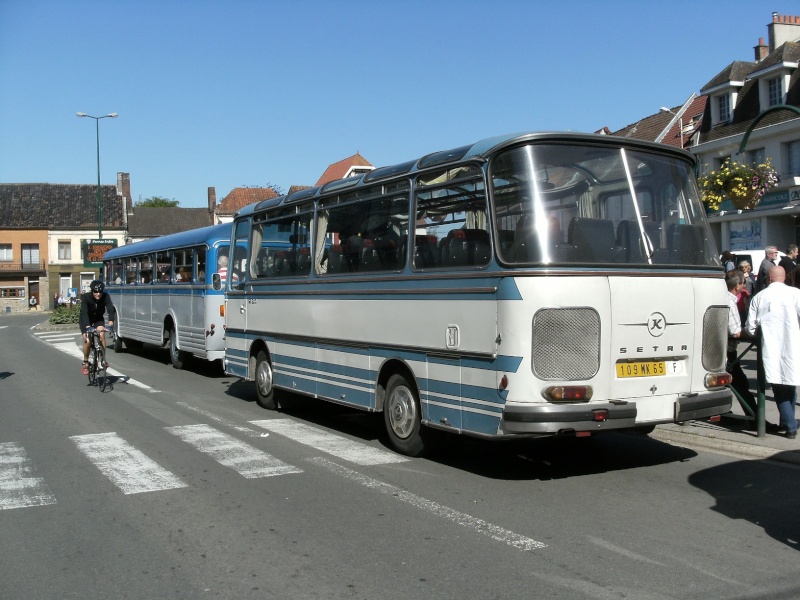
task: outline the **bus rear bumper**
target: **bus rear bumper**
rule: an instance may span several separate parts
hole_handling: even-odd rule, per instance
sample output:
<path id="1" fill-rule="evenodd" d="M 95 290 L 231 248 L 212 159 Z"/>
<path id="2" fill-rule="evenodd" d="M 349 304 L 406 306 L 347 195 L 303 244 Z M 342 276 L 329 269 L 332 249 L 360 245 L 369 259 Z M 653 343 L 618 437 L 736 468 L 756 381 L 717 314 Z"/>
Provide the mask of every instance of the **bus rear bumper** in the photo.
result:
<path id="1" fill-rule="evenodd" d="M 637 407 L 635 401 L 613 401 L 604 403 L 511 405 L 505 408 L 500 429 L 501 434 L 529 434 L 550 435 L 567 434 L 577 432 L 596 432 L 619 429 L 633 428 L 651 423 L 637 422 Z M 674 403 L 673 422 L 679 422 L 710 417 L 730 412 L 732 400 L 732 392 L 726 388 L 702 393 L 678 395 Z M 669 418 L 658 422 L 669 422 Z"/>
<path id="2" fill-rule="evenodd" d="M 680 395 L 675 403 L 675 422 L 679 422 L 710 417 L 726 413 L 730 411 L 732 403 L 732 393 L 730 389 L 726 388 L 699 394 Z"/>
<path id="3" fill-rule="evenodd" d="M 507 406 L 503 413 L 503 427 L 506 433 L 525 433 L 556 434 L 577 431 L 600 431 L 635 427 L 637 411 L 635 402 L 620 402 L 572 404 L 544 404 Z"/>

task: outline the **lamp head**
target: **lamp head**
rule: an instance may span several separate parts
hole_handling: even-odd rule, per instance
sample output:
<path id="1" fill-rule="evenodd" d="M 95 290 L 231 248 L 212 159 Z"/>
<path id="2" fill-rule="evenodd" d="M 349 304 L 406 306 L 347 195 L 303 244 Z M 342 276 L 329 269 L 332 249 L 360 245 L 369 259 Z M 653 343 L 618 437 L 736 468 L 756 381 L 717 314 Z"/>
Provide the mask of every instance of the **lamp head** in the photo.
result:
<path id="1" fill-rule="evenodd" d="M 118 117 L 118 113 L 110 113 L 106 116 L 109 117 L 114 118 Z"/>
<path id="2" fill-rule="evenodd" d="M 89 116 L 85 113 L 81 112 L 77 112 L 76 115 L 78 117 L 86 117 Z"/>

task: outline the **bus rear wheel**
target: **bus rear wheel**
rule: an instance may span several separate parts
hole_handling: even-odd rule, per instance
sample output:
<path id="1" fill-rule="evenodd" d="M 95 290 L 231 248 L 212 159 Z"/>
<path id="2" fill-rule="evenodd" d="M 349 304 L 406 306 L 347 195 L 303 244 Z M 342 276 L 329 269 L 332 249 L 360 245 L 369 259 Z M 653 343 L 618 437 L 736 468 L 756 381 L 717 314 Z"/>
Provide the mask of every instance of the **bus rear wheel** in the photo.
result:
<path id="1" fill-rule="evenodd" d="M 422 430 L 420 402 L 415 390 L 402 374 L 394 374 L 389 379 L 387 385 L 383 412 L 385 425 L 391 445 L 400 453 L 410 456 L 420 456 L 426 450 L 425 435 Z"/>
<path id="2" fill-rule="evenodd" d="M 257 354 L 256 363 L 255 379 L 257 394 L 257 403 L 263 408 L 273 410 L 277 409 L 277 402 L 275 401 L 274 374 L 266 353 L 262 350 Z"/>

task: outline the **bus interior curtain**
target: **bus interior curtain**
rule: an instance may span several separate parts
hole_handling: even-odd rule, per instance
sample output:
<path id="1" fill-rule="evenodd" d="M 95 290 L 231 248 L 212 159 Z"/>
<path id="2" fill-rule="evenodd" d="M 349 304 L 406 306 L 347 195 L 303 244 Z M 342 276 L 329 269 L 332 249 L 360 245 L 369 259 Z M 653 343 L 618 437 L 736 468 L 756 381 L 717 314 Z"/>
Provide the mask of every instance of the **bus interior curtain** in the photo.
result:
<path id="1" fill-rule="evenodd" d="M 326 260 L 323 264 L 323 259 L 326 248 L 325 242 L 327 237 L 328 213 L 327 211 L 318 211 L 317 229 L 315 235 L 315 263 L 318 274 L 327 272 L 328 264 Z"/>

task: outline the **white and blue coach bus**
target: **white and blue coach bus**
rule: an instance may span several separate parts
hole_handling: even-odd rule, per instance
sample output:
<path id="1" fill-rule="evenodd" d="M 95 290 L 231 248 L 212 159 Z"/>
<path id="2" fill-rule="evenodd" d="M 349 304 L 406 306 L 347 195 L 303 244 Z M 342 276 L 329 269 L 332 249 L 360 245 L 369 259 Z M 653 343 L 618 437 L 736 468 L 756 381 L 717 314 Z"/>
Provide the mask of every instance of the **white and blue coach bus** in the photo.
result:
<path id="1" fill-rule="evenodd" d="M 104 255 L 104 275 L 106 286 L 117 310 L 115 350 L 120 351 L 123 343 L 133 347 L 144 342 L 169 347 L 172 365 L 181 369 L 192 355 L 208 360 L 222 359 L 224 355 L 224 292 L 212 288 L 212 274 L 220 270 L 219 262 L 227 263 L 231 232 L 231 224 L 221 224 L 164 236 L 115 248 Z"/>
<path id="2" fill-rule="evenodd" d="M 255 381 L 260 405 L 275 409 L 277 387 L 383 414 L 390 442 L 400 452 L 414 456 L 424 451 L 432 428 L 484 437 L 582 435 L 617 429 L 651 430 L 655 425 L 717 415 L 730 410 L 729 374 L 725 373 L 727 301 L 722 269 L 711 237 L 688 153 L 657 144 L 598 135 L 542 133 L 493 138 L 252 205 L 235 215 L 232 244 L 248 249 L 234 266 L 238 277 L 229 280 L 226 301 L 225 372 Z M 288 247 L 271 246 L 278 233 L 290 240 Z"/>

